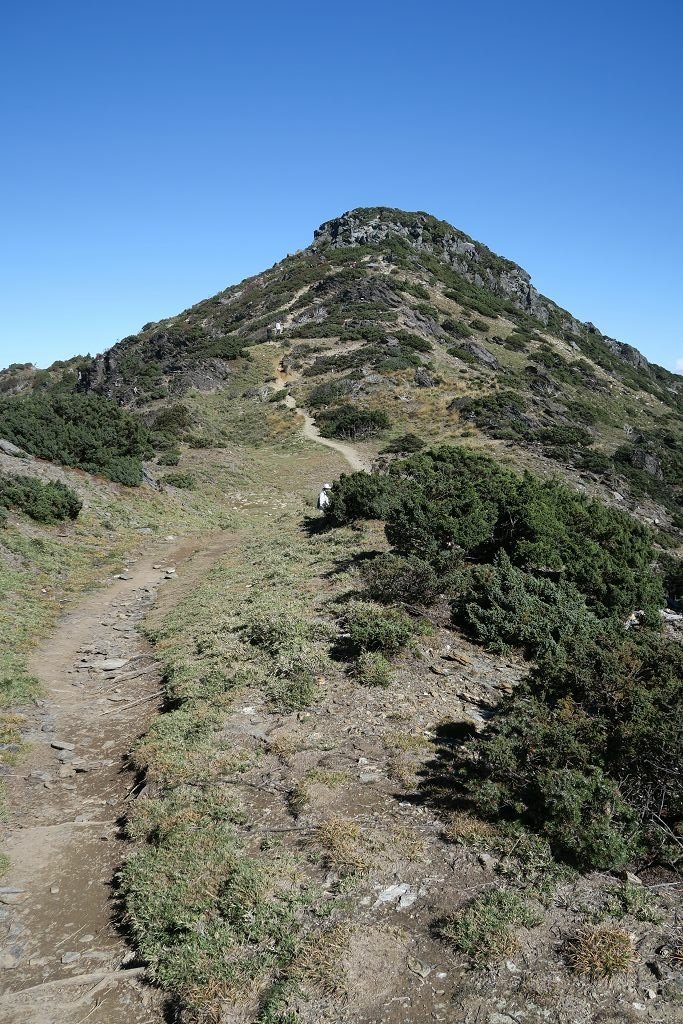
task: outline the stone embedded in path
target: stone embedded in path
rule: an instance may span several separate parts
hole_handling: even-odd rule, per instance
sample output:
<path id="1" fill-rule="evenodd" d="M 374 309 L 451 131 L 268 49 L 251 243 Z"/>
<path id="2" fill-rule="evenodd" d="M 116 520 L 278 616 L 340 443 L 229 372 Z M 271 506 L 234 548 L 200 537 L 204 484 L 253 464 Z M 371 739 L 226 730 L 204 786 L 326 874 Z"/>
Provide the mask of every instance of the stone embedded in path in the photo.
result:
<path id="1" fill-rule="evenodd" d="M 92 667 L 98 668 L 106 672 L 115 671 L 121 669 L 128 663 L 128 659 L 112 658 L 93 665 Z"/>
<path id="2" fill-rule="evenodd" d="M 61 964 L 69 964 L 74 963 L 81 959 L 81 953 L 77 951 L 68 951 L 63 954 L 61 958 Z"/>
<path id="3" fill-rule="evenodd" d="M 18 905 L 26 900 L 29 894 L 25 890 L 13 887 L 2 887 L 0 890 L 0 903 L 10 906 Z"/>
<path id="4" fill-rule="evenodd" d="M 0 969 L 12 969 L 16 968 L 23 958 L 23 947 L 16 945 L 7 949 L 0 954 Z"/>
<path id="5" fill-rule="evenodd" d="M 75 750 L 75 744 L 73 743 L 61 740 L 56 739 L 52 740 L 50 746 L 55 749 L 63 751 L 71 751 Z"/>

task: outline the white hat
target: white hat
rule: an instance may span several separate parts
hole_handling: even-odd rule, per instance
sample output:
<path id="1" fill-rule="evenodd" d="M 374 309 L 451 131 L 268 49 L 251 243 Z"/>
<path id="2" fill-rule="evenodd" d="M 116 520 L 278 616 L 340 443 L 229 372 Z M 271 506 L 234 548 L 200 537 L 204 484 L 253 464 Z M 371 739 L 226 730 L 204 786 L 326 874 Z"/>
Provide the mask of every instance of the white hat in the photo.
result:
<path id="1" fill-rule="evenodd" d="M 332 489 L 332 485 L 328 483 L 327 483 L 323 485 L 323 489 L 325 490 Z"/>

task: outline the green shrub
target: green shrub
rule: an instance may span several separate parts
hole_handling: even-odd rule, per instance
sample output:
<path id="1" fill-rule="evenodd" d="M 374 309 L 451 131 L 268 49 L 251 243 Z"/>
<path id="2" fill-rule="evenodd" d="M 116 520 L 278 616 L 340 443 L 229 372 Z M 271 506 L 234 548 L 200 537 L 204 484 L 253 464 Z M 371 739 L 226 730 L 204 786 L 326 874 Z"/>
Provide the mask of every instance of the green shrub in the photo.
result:
<path id="1" fill-rule="evenodd" d="M 123 484 L 138 485 L 142 480 L 142 457 L 147 445 L 147 432 L 140 421 L 103 396 L 54 390 L 36 392 L 32 394 L 0 398 L 0 434 L 35 456 L 57 463 L 78 467 L 92 473 L 99 473 Z"/>
<path id="2" fill-rule="evenodd" d="M 413 636 L 413 628 L 410 618 L 400 609 L 386 608 L 372 602 L 356 600 L 349 603 L 345 615 L 345 623 L 352 645 L 360 651 L 379 651 L 390 656 L 396 654 Z"/>
<path id="3" fill-rule="evenodd" d="M 589 447 L 593 442 L 593 435 L 587 430 L 579 426 L 565 425 L 559 425 L 538 429 L 532 434 L 533 439 L 547 445 L 557 447 Z"/>
<path id="4" fill-rule="evenodd" d="M 407 433 L 391 441 L 383 450 L 384 453 L 391 454 L 406 454 L 418 451 L 425 447 L 425 442 L 417 435 L 413 433 Z"/>
<path id="5" fill-rule="evenodd" d="M 559 482 L 519 476 L 497 465 L 492 459 L 455 447 L 444 446 L 393 462 L 384 475 L 360 473 L 343 476 L 332 492 L 331 521 L 338 524 L 361 518 L 384 518 L 387 538 L 399 554 L 413 554 L 430 562 L 439 571 L 454 566 L 462 553 L 480 562 L 490 562 L 498 551 L 505 550 L 514 566 L 534 575 L 554 575 L 559 583 L 573 584 L 596 616 L 628 615 L 635 608 L 645 609 L 650 623 L 656 622 L 663 599 L 662 582 L 650 569 L 655 559 L 652 532 L 624 513 L 575 492 Z"/>
<path id="6" fill-rule="evenodd" d="M 470 322 L 470 327 L 475 330 L 483 332 L 488 330 L 489 325 L 485 322 L 477 318 L 473 318 Z"/>
<path id="7" fill-rule="evenodd" d="M 425 353 L 430 352 L 434 349 L 431 342 L 413 333 L 406 330 L 395 331 L 393 336 L 401 343 L 401 347 Z"/>
<path id="8" fill-rule="evenodd" d="M 391 683 L 391 665 L 382 653 L 374 651 L 362 651 L 358 657 L 355 666 L 355 673 L 360 682 L 365 686 L 387 688 Z"/>
<path id="9" fill-rule="evenodd" d="M 343 405 L 321 412 L 317 418 L 317 423 L 322 436 L 358 440 L 371 437 L 390 426 L 390 420 L 386 413 L 379 411 L 360 410 L 350 405 Z"/>
<path id="10" fill-rule="evenodd" d="M 177 449 L 170 449 L 159 454 L 157 458 L 157 464 L 161 466 L 176 466 L 179 464 L 181 452 Z"/>
<path id="11" fill-rule="evenodd" d="M 442 329 L 455 338 L 460 339 L 471 337 L 472 333 L 471 327 L 466 323 L 460 320 L 448 318 L 441 323 Z"/>
<path id="12" fill-rule="evenodd" d="M 13 508 L 26 514 L 36 521 L 50 524 L 69 519 L 76 519 L 83 505 L 74 492 L 61 482 L 44 482 L 28 476 L 0 473 L 0 509 Z"/>
<path id="13" fill-rule="evenodd" d="M 587 627 L 595 620 L 587 610 L 583 599 L 574 586 L 533 576 L 513 566 L 507 554 L 500 550 L 492 563 L 473 568 L 464 579 L 464 588 L 452 604 L 452 621 L 462 626 L 476 639 L 494 651 L 503 652 L 509 647 L 519 647 L 529 656 L 540 656 L 555 652 L 567 637 Z"/>
<path id="14" fill-rule="evenodd" d="M 648 631 L 625 633 L 619 625 L 596 624 L 593 629 L 566 638 L 554 653 L 542 659 L 527 678 L 502 705 L 492 724 L 463 750 L 462 778 L 475 806 L 488 818 L 516 820 L 549 839 L 554 854 L 584 869 L 614 869 L 622 866 L 646 851 L 674 856 L 675 834 L 683 813 L 683 779 L 679 770 L 683 757 L 683 650 L 680 645 Z"/>
<path id="15" fill-rule="evenodd" d="M 344 385 L 341 381 L 331 381 L 312 388 L 308 395 L 306 404 L 311 408 L 315 409 L 319 409 L 337 402 L 348 393 L 349 387 Z"/>
<path id="16" fill-rule="evenodd" d="M 362 564 L 361 570 L 367 590 L 371 597 L 379 601 L 388 603 L 401 602 L 428 604 L 444 589 L 445 583 L 431 564 L 416 556 L 399 556 L 391 554 L 384 554 Z"/>
<path id="17" fill-rule="evenodd" d="M 182 472 L 168 473 L 162 478 L 162 482 L 167 485 L 182 489 L 193 490 L 196 488 L 196 481 L 194 476 L 188 472 L 180 471 Z"/>
<path id="18" fill-rule="evenodd" d="M 386 519 L 390 514 L 391 507 L 397 496 L 394 482 L 389 477 L 364 473 L 342 474 L 330 493 L 330 504 L 327 510 L 327 518 L 330 523 L 337 525 L 352 523 L 360 519 Z"/>

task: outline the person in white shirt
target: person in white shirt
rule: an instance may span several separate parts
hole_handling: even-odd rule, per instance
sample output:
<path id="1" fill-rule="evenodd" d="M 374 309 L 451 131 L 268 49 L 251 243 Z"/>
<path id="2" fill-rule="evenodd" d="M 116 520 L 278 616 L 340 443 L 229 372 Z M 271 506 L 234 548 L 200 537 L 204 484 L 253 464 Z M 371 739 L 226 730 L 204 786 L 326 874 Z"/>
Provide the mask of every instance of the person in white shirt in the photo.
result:
<path id="1" fill-rule="evenodd" d="M 318 509 L 324 512 L 330 506 L 330 497 L 328 493 L 331 489 L 331 484 L 324 484 L 319 494 L 317 504 Z"/>

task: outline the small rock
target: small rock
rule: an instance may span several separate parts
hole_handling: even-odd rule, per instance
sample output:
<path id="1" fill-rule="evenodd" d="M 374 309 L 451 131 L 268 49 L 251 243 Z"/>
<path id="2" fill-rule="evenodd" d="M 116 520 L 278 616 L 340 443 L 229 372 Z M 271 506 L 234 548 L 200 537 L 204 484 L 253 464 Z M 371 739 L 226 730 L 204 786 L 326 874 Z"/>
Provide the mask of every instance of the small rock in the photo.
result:
<path id="1" fill-rule="evenodd" d="M 416 958 L 412 956 L 407 956 L 407 966 L 411 972 L 424 979 L 431 973 L 432 969 L 431 967 L 426 965 Z"/>
<path id="2" fill-rule="evenodd" d="M 59 740 L 52 740 L 50 744 L 51 747 L 57 750 L 64 751 L 71 751 L 75 750 L 75 744 L 70 742 Z"/>
<path id="3" fill-rule="evenodd" d="M 4 969 L 7 970 L 16 968 L 21 961 L 23 956 L 23 948 L 19 946 L 10 947 L 0 954 L 0 969 Z"/>
<path id="4" fill-rule="evenodd" d="M 82 943 L 88 943 L 93 941 L 95 937 L 94 934 L 85 934 L 78 939 Z"/>
<path id="5" fill-rule="evenodd" d="M 624 881 L 629 884 L 638 886 L 642 886 L 643 884 L 642 880 L 636 875 L 627 870 L 625 870 L 620 873 L 620 878 Z"/>
<path id="6" fill-rule="evenodd" d="M 94 666 L 106 672 L 115 671 L 121 669 L 128 663 L 128 659 L 116 658 L 110 658 Z"/>
<path id="7" fill-rule="evenodd" d="M 122 580 L 128 580 L 132 579 L 132 575 L 128 572 L 122 572 L 124 573 L 115 574 L 114 578 Z"/>
<path id="8" fill-rule="evenodd" d="M 0 891 L 0 903 L 11 906 L 17 905 L 23 902 L 27 899 L 29 894 L 25 890 L 9 887 L 3 887 Z"/>
<path id="9" fill-rule="evenodd" d="M 498 862 L 495 857 L 485 852 L 481 852 L 477 858 L 482 867 L 483 867 L 487 870 L 494 870 Z"/>
<path id="10" fill-rule="evenodd" d="M 51 886 L 50 889 L 50 893 L 51 895 L 55 895 L 59 894 L 60 890 L 59 886 Z"/>
<path id="11" fill-rule="evenodd" d="M 81 959 L 81 953 L 77 951 L 69 951 L 64 953 L 61 957 L 61 964 L 71 964 L 76 962 Z"/>

